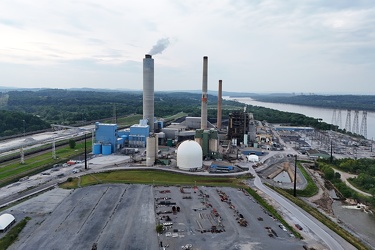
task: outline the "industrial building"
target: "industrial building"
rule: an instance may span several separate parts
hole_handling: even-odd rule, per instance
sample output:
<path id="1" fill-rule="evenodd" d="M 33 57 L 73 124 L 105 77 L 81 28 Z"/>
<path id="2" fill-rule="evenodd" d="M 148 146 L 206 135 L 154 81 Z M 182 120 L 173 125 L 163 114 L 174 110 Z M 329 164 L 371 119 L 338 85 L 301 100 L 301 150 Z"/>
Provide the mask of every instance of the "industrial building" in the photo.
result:
<path id="1" fill-rule="evenodd" d="M 252 113 L 247 113 L 245 109 L 243 112 L 239 111 L 234 112 L 229 115 L 228 134 L 228 139 L 230 139 L 234 145 L 240 146 L 242 144 L 246 146 L 253 146 L 256 141 L 256 127 L 254 119 Z"/>
<path id="2" fill-rule="evenodd" d="M 95 124 L 95 141 L 93 147 L 93 153 L 96 154 L 101 154 L 108 155 L 116 151 L 116 150 L 118 143 L 117 141 L 118 137 L 117 129 L 117 124 L 101 124 L 97 121 Z"/>

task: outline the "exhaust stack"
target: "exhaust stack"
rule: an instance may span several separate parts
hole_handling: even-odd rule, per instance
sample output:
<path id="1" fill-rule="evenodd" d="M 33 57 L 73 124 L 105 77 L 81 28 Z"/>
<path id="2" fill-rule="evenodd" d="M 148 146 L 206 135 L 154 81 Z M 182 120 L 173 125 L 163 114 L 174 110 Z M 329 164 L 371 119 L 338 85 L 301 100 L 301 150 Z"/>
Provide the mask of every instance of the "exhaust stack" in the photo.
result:
<path id="1" fill-rule="evenodd" d="M 143 119 L 147 119 L 150 129 L 150 133 L 154 133 L 154 60 L 151 55 L 146 54 L 144 59 L 143 60 Z"/>
<path id="2" fill-rule="evenodd" d="M 218 91 L 218 98 L 217 115 L 217 127 L 219 131 L 221 129 L 222 119 L 222 80 L 219 80 Z"/>
<path id="3" fill-rule="evenodd" d="M 209 57 L 205 56 L 203 58 L 203 70 L 202 89 L 202 95 L 201 114 L 201 129 L 206 130 L 207 130 L 207 88 L 208 70 L 208 58 Z"/>

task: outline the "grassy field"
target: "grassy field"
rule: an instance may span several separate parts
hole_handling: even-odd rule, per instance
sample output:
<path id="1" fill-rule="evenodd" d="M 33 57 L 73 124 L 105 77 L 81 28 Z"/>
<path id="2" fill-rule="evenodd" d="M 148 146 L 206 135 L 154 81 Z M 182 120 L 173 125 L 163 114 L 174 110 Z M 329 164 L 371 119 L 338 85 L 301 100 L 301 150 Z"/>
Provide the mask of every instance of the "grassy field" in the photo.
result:
<path id="1" fill-rule="evenodd" d="M 307 185 L 305 189 L 301 190 L 297 190 L 297 195 L 300 196 L 305 197 L 309 197 L 313 196 L 318 193 L 318 188 L 315 183 L 307 172 L 303 166 L 302 167 L 299 161 L 297 164 L 297 165 L 304 177 L 307 181 Z M 293 189 L 286 189 L 285 192 L 286 190 L 289 194 L 293 194 Z"/>
<path id="2" fill-rule="evenodd" d="M 63 147 L 65 148 L 56 149 L 56 153 L 57 159 L 52 159 L 52 153 L 50 152 L 42 154 L 37 156 L 29 157 L 25 157 L 24 165 L 18 162 L 6 165 L 6 164 L 0 166 L 0 186 L 3 186 L 15 181 L 25 176 L 37 173 L 49 168 L 54 164 L 67 161 L 72 158 L 76 156 L 80 155 L 84 153 L 84 142 L 80 143 L 77 143 L 75 149 L 70 149 L 69 146 Z M 91 141 L 87 141 L 87 148 L 91 148 Z"/>
<path id="3" fill-rule="evenodd" d="M 140 119 L 144 118 L 143 117 L 143 116 L 139 114 L 135 114 L 126 117 L 118 118 L 118 120 L 117 121 L 119 126 L 130 126 L 134 124 L 138 124 Z"/>
<path id="4" fill-rule="evenodd" d="M 164 116 L 165 121 L 172 121 L 183 117 L 188 115 L 189 114 L 182 112 L 180 112 L 176 114 L 171 116 L 165 117 Z"/>
<path id="5" fill-rule="evenodd" d="M 124 117 L 121 117 L 117 119 L 117 122 L 119 126 L 130 126 L 134 124 L 139 124 L 139 120 L 143 119 L 143 116 L 139 114 L 135 114 Z M 182 117 L 187 116 L 187 113 L 181 112 L 171 116 L 165 117 L 163 118 L 166 122 L 175 120 Z M 103 122 L 105 123 L 113 123 L 113 120 L 109 119 L 105 121 Z"/>
<path id="6" fill-rule="evenodd" d="M 230 178 L 226 177 L 212 177 L 185 175 L 176 173 L 154 170 L 121 170 L 119 171 L 112 171 L 100 173 L 81 176 L 80 185 L 81 187 L 103 183 L 130 183 L 143 184 L 166 185 L 177 185 L 192 186 L 196 185 L 213 186 L 222 186 L 237 187 L 245 177 Z M 60 186 L 64 188 L 78 188 L 78 178 L 74 178 L 71 182 L 65 182 Z"/>
<path id="7" fill-rule="evenodd" d="M 26 217 L 10 229 L 3 238 L 0 239 L 0 250 L 4 250 L 8 248 L 12 243 L 16 241 L 19 234 L 26 225 L 27 223 L 30 219 L 29 217 Z"/>

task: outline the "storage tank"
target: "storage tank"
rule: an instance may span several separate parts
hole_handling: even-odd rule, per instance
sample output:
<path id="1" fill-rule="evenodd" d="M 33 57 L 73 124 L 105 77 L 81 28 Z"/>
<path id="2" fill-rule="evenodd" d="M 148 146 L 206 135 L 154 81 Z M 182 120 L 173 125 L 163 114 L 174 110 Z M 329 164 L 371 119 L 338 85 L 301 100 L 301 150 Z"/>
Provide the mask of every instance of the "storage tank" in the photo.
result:
<path id="1" fill-rule="evenodd" d="M 93 154 L 95 155 L 102 154 L 102 147 L 101 143 L 95 143 L 93 147 Z"/>
<path id="2" fill-rule="evenodd" d="M 179 146 L 177 150 L 177 165 L 180 169 L 185 170 L 200 169 L 202 168 L 203 160 L 202 162 L 203 157 L 203 153 L 202 148 L 198 143 L 192 140 L 189 140 L 182 142 Z"/>
<path id="3" fill-rule="evenodd" d="M 102 154 L 105 155 L 110 155 L 112 153 L 112 149 L 111 144 L 106 144 L 102 145 Z"/>

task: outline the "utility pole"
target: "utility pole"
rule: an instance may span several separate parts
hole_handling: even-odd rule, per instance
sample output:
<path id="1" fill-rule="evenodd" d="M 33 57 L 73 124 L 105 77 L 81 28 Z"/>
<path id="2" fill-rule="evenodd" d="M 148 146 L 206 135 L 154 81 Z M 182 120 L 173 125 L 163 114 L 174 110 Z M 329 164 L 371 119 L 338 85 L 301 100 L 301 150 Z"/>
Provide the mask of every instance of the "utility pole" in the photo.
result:
<path id="1" fill-rule="evenodd" d="M 22 164 L 24 164 L 24 150 L 23 145 L 20 150 L 21 159 L 20 162 Z"/>
<path id="2" fill-rule="evenodd" d="M 55 159 L 56 159 L 56 152 L 55 141 L 55 137 L 53 137 L 52 150 L 52 158 Z"/>
<path id="3" fill-rule="evenodd" d="M 26 129 L 26 125 L 25 120 L 21 120 L 23 121 L 23 135 L 25 138 Z"/>
<path id="4" fill-rule="evenodd" d="M 85 151 L 85 170 L 87 170 L 88 169 L 87 164 L 87 153 L 86 138 L 86 131 L 84 131 L 84 137 Z"/>
<path id="5" fill-rule="evenodd" d="M 330 162 L 331 164 L 333 161 L 333 146 L 332 139 L 330 145 L 331 143 L 331 149 Z"/>
<path id="6" fill-rule="evenodd" d="M 297 175 L 297 153 L 295 156 L 295 166 L 294 181 L 294 197 L 295 197 L 297 196 L 296 191 L 296 183 L 297 179 L 296 181 Z"/>
<path id="7" fill-rule="evenodd" d="M 92 133 L 92 150 L 91 148 L 92 152 L 94 152 L 94 148 L 95 138 L 95 128 L 93 128 Z"/>
<path id="8" fill-rule="evenodd" d="M 373 137 L 371 140 L 371 152 L 373 152 Z"/>

